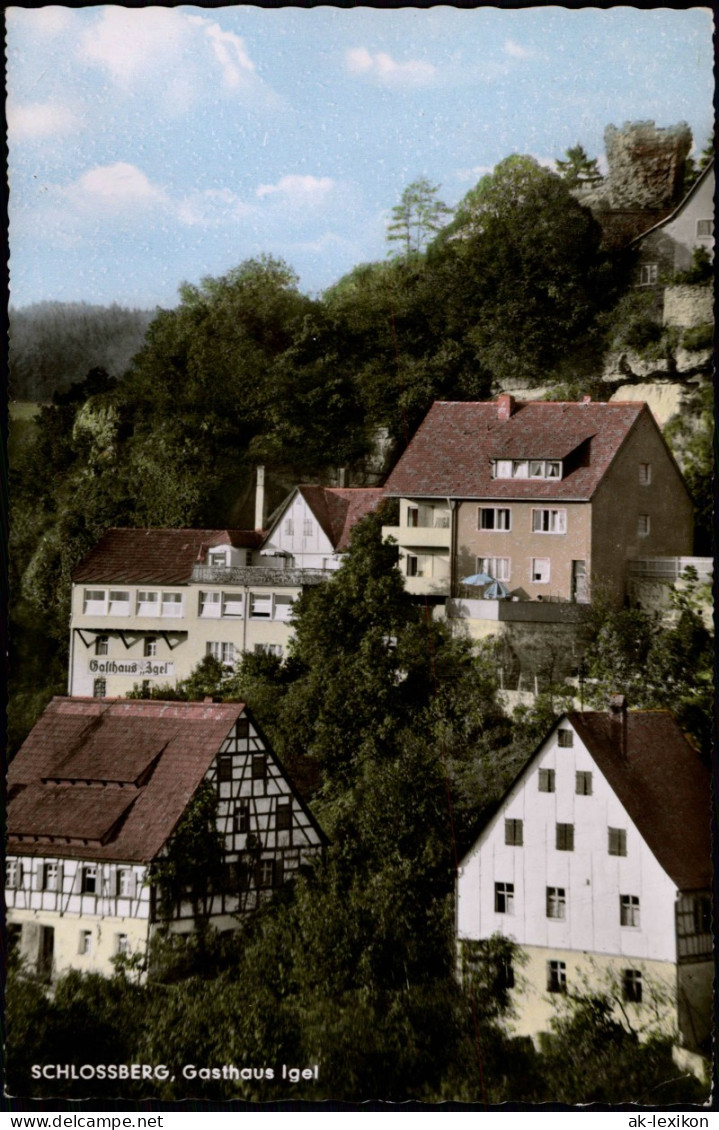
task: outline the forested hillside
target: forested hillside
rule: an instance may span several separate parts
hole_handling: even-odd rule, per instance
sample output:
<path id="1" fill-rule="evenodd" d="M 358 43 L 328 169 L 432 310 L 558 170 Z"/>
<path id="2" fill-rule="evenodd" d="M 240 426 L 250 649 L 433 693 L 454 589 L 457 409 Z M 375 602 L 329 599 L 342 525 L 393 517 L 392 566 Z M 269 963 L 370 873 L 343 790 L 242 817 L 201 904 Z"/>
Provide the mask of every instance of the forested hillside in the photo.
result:
<path id="1" fill-rule="evenodd" d="M 483 399 L 512 382 L 575 398 L 587 392 L 607 396 L 600 379 L 606 345 L 616 337 L 615 319 L 631 265 L 625 256 L 602 252 L 599 224 L 572 194 L 572 178 L 553 173 L 529 157 L 511 156 L 471 189 L 449 223 L 432 185 L 411 185 L 395 212 L 399 235 L 385 261 L 359 265 L 316 300 L 301 294 L 292 267 L 267 255 L 245 261 L 222 277 L 180 286 L 177 308 L 158 311 L 145 332 L 143 313 L 79 306 L 71 318 L 63 306 L 48 305 L 47 351 L 35 336 L 34 353 L 21 347 L 32 315 L 15 316 L 13 348 L 25 388 L 39 398 L 56 390 L 32 429 L 24 430 L 11 467 L 12 511 L 13 661 L 12 738 L 21 738 L 52 690 L 63 690 L 70 575 L 74 566 L 109 525 L 242 527 L 253 523 L 251 496 L 256 464 L 265 463 L 269 481 L 329 480 L 340 467 L 358 470 L 382 428 L 397 454 L 435 399 Z M 690 455 L 699 470 L 706 461 L 703 449 Z M 64 377 L 71 385 L 58 391 L 60 358 Z M 89 330 L 78 353 L 79 326 Z"/>
<path id="2" fill-rule="evenodd" d="M 112 376 L 121 376 L 143 341 L 146 329 L 153 316 L 151 311 L 128 309 L 116 305 L 105 307 L 79 303 L 42 302 L 9 311 L 10 396 L 14 400 L 40 402 L 49 401 L 55 392 L 63 392 L 73 383 L 83 380 L 90 368 L 103 366 Z"/>

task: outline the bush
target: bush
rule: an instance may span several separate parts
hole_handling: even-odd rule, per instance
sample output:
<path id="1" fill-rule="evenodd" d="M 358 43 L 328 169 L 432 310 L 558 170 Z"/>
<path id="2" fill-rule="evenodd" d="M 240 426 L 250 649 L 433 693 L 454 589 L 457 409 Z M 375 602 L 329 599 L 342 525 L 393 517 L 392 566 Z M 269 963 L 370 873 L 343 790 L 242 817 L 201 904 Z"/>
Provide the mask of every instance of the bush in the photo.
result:
<path id="1" fill-rule="evenodd" d="M 714 327 L 713 323 L 705 323 L 698 326 L 686 329 L 683 334 L 681 343 L 684 349 L 689 350 L 703 350 L 712 348 L 714 335 Z"/>

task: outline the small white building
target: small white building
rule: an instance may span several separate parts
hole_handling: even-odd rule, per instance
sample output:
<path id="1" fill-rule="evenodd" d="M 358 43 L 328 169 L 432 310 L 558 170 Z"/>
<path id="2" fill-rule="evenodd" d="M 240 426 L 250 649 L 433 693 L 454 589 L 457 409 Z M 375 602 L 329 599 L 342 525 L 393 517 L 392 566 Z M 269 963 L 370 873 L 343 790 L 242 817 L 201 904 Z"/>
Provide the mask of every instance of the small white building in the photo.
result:
<path id="1" fill-rule="evenodd" d="M 573 712 L 564 716 L 530 759 L 459 866 L 457 889 L 457 933 L 459 946 L 500 934 L 516 942 L 524 956 L 509 973 L 515 1015 L 512 1024 L 515 1034 L 536 1037 L 549 1030 L 559 994 L 591 990 L 610 992 L 639 1030 L 657 1009 L 664 1031 L 678 1033 L 678 1043 L 691 1051 L 705 1050 L 711 1036 L 713 975 L 711 895 L 710 776 L 698 753 L 688 744 L 672 716 L 665 711 L 628 712 L 622 696 L 616 696 L 611 712 Z"/>
<path id="2" fill-rule="evenodd" d="M 203 785 L 214 798 L 221 857 L 216 875 L 207 875 L 200 897 L 200 912 L 216 930 L 235 930 L 243 916 L 323 851 L 324 836 L 244 704 L 57 698 L 53 699 L 10 765 L 8 776 L 6 891 L 8 935 L 32 969 L 48 979 L 71 968 L 110 974 L 115 955 L 144 955 L 151 936 L 161 925 L 179 934 L 194 931 L 196 909 L 188 898 L 178 898 L 166 916 L 152 867 L 164 858 L 180 821 Z"/>
<path id="3" fill-rule="evenodd" d="M 384 488 L 355 488 L 327 487 L 316 485 L 298 485 L 268 520 L 268 529 L 260 550 L 261 559 L 273 560 L 286 568 L 333 570 L 339 568 L 343 555 L 349 547 L 351 530 L 358 521 L 377 508 L 385 496 Z"/>

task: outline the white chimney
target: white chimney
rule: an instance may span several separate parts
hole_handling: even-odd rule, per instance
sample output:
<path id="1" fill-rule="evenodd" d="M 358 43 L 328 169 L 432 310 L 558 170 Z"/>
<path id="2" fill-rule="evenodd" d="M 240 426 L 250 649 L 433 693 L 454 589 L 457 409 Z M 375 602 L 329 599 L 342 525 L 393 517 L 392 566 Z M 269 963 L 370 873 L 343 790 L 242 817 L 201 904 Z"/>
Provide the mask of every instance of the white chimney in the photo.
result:
<path id="1" fill-rule="evenodd" d="M 260 530 L 264 528 L 265 510 L 265 469 L 263 465 L 257 466 L 256 475 L 255 517 L 255 529 Z"/>

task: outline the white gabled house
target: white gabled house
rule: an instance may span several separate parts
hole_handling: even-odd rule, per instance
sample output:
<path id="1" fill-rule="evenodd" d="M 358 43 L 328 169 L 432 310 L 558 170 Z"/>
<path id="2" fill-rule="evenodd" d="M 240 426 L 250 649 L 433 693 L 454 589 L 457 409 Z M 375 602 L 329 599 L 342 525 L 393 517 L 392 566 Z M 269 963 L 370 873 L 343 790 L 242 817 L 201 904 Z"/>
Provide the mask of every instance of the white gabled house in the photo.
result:
<path id="1" fill-rule="evenodd" d="M 323 851 L 325 837 L 244 704 L 54 698 L 9 766 L 5 894 L 9 937 L 31 968 L 48 979 L 69 969 L 110 973 L 115 955 L 144 955 L 152 934 L 161 926 L 179 934 L 195 930 L 197 908 L 184 895 L 175 899 L 170 917 L 163 917 L 161 895 L 153 878 L 153 864 L 164 858 L 180 821 L 203 785 L 214 793 L 217 831 L 223 845 L 219 873 L 207 877 L 199 910 L 215 930 L 235 930 L 241 918 Z"/>
<path id="2" fill-rule="evenodd" d="M 530 759 L 460 865 L 457 884 L 457 934 L 459 946 L 500 934 L 517 943 L 525 957 L 511 972 L 515 1034 L 536 1037 L 549 1030 L 559 993 L 590 989 L 611 990 L 640 1029 L 647 1010 L 659 1005 L 663 1030 L 677 1033 L 680 1047 L 706 1053 L 711 1036 L 713 960 L 712 951 L 710 807 L 710 773 L 667 711 L 627 711 L 623 696 L 616 696 L 611 712 L 573 712 L 564 716 Z"/>
<path id="3" fill-rule="evenodd" d="M 340 488 L 311 485 L 300 485 L 295 488 L 267 522 L 268 529 L 260 551 L 261 558 L 278 559 L 287 568 L 334 570 L 340 567 L 343 553 L 348 549 L 351 530 L 358 521 L 377 508 L 385 495 L 384 488 Z"/>

